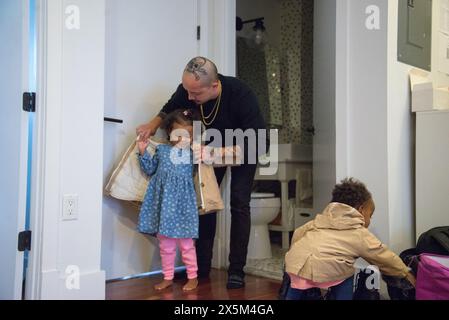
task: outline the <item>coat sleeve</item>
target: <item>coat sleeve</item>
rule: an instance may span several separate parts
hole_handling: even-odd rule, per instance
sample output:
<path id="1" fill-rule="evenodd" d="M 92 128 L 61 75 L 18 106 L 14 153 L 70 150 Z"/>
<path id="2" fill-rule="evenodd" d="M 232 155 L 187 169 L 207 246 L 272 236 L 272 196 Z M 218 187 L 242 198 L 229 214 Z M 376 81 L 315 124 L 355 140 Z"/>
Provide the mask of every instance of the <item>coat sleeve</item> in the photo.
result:
<path id="1" fill-rule="evenodd" d="M 148 152 L 147 150 L 144 154 L 145 155 L 139 155 L 139 160 L 141 168 L 149 177 L 155 173 L 159 163 L 158 148 L 156 148 L 156 151 L 153 157 Z"/>
<path id="2" fill-rule="evenodd" d="M 301 239 L 305 234 L 305 233 L 313 228 L 313 222 L 315 221 L 311 221 L 309 222 L 295 230 L 294 234 L 292 238 L 291 243 L 292 245 Z"/>
<path id="3" fill-rule="evenodd" d="M 360 256 L 373 265 L 377 266 L 381 272 L 386 275 L 399 277 L 402 278 L 406 277 L 409 270 L 407 266 L 403 262 L 400 257 L 390 250 L 377 238 L 367 229 L 364 229 L 361 234 L 362 238 L 360 242 L 361 246 L 360 251 Z"/>

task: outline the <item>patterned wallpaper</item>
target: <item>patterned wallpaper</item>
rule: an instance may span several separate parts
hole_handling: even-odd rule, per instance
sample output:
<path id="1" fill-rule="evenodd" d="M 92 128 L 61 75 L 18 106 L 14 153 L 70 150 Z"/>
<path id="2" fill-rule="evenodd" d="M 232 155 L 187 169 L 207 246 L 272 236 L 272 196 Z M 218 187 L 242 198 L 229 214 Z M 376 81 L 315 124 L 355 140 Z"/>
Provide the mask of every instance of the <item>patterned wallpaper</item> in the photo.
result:
<path id="1" fill-rule="evenodd" d="M 283 118 L 288 120 L 280 131 L 280 143 L 312 144 L 312 137 L 306 130 L 313 125 L 313 9 L 313 0 L 282 0 L 281 5 L 281 78 L 283 109 Z"/>
<path id="2" fill-rule="evenodd" d="M 268 82 L 266 70 L 266 63 L 265 52 L 250 46 L 247 39 L 242 37 L 237 37 L 237 63 L 238 77 L 250 87 L 254 92 L 258 99 L 261 110 L 267 123 L 269 123 L 269 114 L 270 108 L 268 86 Z"/>
<path id="3" fill-rule="evenodd" d="M 265 120 L 270 128 L 279 128 L 279 143 L 312 144 L 312 137 L 306 130 L 313 125 L 313 0 L 281 0 L 281 31 L 280 48 L 274 48 L 268 44 L 262 49 L 249 45 L 247 39 L 237 38 L 237 54 L 238 76 L 252 88 L 258 98 Z"/>

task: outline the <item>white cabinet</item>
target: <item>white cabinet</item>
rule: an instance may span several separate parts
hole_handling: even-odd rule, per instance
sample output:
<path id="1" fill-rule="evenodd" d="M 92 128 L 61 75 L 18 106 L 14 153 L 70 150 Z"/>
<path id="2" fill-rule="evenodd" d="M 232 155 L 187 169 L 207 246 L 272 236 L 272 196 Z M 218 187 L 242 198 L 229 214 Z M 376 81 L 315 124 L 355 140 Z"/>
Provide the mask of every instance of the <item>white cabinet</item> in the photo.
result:
<path id="1" fill-rule="evenodd" d="M 449 111 L 433 111 L 429 112 L 420 112 L 416 113 L 416 207 L 416 234 L 417 238 L 424 232 L 434 227 L 449 225 Z"/>

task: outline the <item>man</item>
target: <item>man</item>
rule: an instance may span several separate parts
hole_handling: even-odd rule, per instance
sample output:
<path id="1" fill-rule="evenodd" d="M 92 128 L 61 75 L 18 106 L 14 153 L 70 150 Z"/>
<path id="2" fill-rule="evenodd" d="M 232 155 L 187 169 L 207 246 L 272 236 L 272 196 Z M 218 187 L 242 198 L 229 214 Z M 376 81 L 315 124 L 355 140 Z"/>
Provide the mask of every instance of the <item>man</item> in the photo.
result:
<path id="1" fill-rule="evenodd" d="M 208 59 L 203 57 L 195 57 L 187 64 L 182 77 L 182 83 L 158 115 L 148 123 L 137 128 L 137 134 L 145 139 L 155 134 L 166 115 L 177 109 L 189 108 L 199 111 L 203 123 L 206 129 L 216 129 L 222 134 L 222 141 L 212 141 L 210 145 L 221 147 L 225 147 L 225 129 L 255 130 L 266 129 L 264 120 L 260 110 L 256 96 L 249 87 L 236 78 L 224 76 L 218 73 L 216 65 Z M 257 166 L 256 159 L 251 160 L 248 154 L 248 147 L 254 149 L 255 146 L 245 142 L 243 165 L 232 167 L 231 172 L 231 231 L 227 289 L 238 289 L 245 285 L 243 268 L 245 267 L 250 231 L 250 209 L 251 191 Z M 198 267 L 198 277 L 203 278 L 208 277 L 210 272 L 214 240 L 216 229 L 216 213 L 200 216 L 199 231 L 199 238 L 196 243 Z M 226 172 L 226 168 L 216 168 L 215 172 L 218 183 L 220 184 Z"/>

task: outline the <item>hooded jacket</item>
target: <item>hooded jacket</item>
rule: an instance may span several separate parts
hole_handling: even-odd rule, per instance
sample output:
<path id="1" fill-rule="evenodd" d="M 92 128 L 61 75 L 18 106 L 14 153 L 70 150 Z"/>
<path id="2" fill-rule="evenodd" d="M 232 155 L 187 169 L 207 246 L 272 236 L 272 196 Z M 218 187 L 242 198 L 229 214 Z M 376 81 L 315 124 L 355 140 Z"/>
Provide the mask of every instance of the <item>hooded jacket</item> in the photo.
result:
<path id="1" fill-rule="evenodd" d="M 355 274 L 354 266 L 355 260 L 361 257 L 373 265 L 377 266 L 383 274 L 403 278 L 408 274 L 408 268 L 396 254 L 391 251 L 365 227 L 365 221 L 363 215 L 353 207 L 339 203 L 330 203 L 322 214 L 317 215 L 314 220 L 297 229 L 293 236 L 291 246 L 285 257 L 286 272 L 294 274 L 317 283 L 344 280 Z"/>

